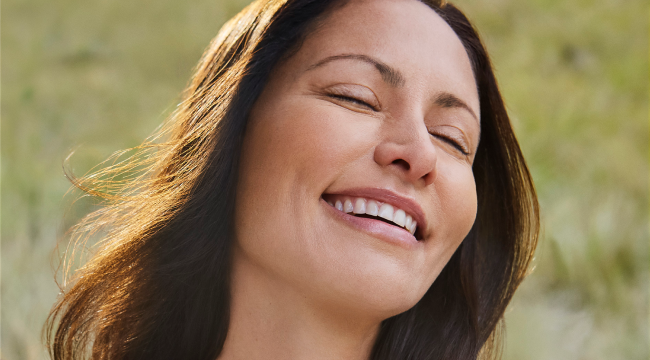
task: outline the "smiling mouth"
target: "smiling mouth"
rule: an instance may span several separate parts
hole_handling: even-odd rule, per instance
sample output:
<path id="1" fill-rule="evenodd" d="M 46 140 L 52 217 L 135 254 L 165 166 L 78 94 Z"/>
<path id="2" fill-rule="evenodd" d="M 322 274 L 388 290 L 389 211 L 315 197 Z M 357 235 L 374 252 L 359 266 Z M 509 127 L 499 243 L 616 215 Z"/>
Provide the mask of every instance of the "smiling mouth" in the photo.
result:
<path id="1" fill-rule="evenodd" d="M 413 220 L 413 216 L 409 214 L 405 211 L 393 205 L 372 199 L 360 197 L 354 197 L 339 195 L 323 194 L 323 199 L 331 206 L 340 211 L 356 217 L 378 220 L 407 231 L 416 238 L 419 242 L 422 238 L 418 230 L 417 222 Z"/>

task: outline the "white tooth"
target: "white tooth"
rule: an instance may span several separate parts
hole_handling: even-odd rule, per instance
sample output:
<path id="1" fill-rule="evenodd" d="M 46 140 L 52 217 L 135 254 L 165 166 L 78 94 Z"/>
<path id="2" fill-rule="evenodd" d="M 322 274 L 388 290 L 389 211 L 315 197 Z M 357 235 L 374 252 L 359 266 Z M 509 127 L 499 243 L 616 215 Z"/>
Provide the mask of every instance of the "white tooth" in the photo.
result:
<path id="1" fill-rule="evenodd" d="M 380 207 L 379 211 L 378 216 L 390 221 L 393 221 L 394 209 L 391 205 L 387 204 L 384 204 Z"/>
<path id="2" fill-rule="evenodd" d="M 358 198 L 355 203 L 354 205 L 353 212 L 356 214 L 365 214 L 366 210 L 366 200 L 362 198 Z"/>
<path id="3" fill-rule="evenodd" d="M 417 222 L 415 221 L 413 221 L 411 225 L 411 229 L 410 227 L 409 231 L 413 236 L 417 228 Z"/>
<path id="4" fill-rule="evenodd" d="M 366 207 L 366 214 L 374 216 L 377 216 L 379 212 L 379 207 L 377 202 L 373 200 L 369 200 Z"/>
<path id="5" fill-rule="evenodd" d="M 334 204 L 332 203 L 333 202 L 328 200 L 327 202 L 330 206 L 334 206 Z"/>
<path id="6" fill-rule="evenodd" d="M 410 230 L 410 228 L 412 221 L 412 217 L 410 215 L 406 215 L 405 223 L 404 227 L 406 228 L 404 229 Z"/>
<path id="7" fill-rule="evenodd" d="M 335 206 L 336 209 L 340 211 L 343 211 L 343 205 L 341 201 L 339 200 L 337 200 Z"/>
<path id="8" fill-rule="evenodd" d="M 353 205 L 350 199 L 346 199 L 343 206 L 344 210 L 344 212 L 349 213 L 353 211 Z"/>
<path id="9" fill-rule="evenodd" d="M 406 216 L 404 211 L 400 209 L 397 209 L 394 214 L 394 217 L 393 222 L 402 227 L 405 225 L 405 216 Z"/>

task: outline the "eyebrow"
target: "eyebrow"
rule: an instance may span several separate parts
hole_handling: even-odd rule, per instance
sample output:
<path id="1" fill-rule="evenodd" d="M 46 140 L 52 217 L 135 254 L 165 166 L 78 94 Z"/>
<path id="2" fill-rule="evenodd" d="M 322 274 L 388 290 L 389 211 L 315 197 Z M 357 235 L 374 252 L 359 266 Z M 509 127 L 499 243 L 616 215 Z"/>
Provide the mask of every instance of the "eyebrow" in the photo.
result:
<path id="1" fill-rule="evenodd" d="M 338 60 L 348 60 L 350 59 L 365 62 L 375 66 L 385 82 L 394 87 L 400 87 L 404 85 L 405 81 L 404 77 L 400 71 L 378 60 L 366 55 L 358 54 L 341 54 L 339 55 L 329 56 L 310 66 L 306 71 L 309 71 L 322 66 L 330 62 Z M 442 92 L 436 97 L 435 104 L 444 108 L 461 108 L 467 110 L 478 122 L 479 120 L 477 114 L 462 100 L 453 94 L 446 92 Z"/>
<path id="2" fill-rule="evenodd" d="M 376 59 L 366 55 L 358 54 L 343 54 L 326 57 L 315 64 L 310 66 L 306 71 L 309 71 L 324 65 L 330 62 L 338 60 L 356 60 L 365 62 L 373 65 L 379 72 L 385 82 L 394 87 L 399 87 L 404 85 L 405 81 L 404 77 L 401 72 Z"/>
<path id="3" fill-rule="evenodd" d="M 466 110 L 478 121 L 479 121 L 478 117 L 470 107 L 463 101 L 459 98 L 452 94 L 447 92 L 443 92 L 438 94 L 435 101 L 435 104 L 444 108 L 461 108 Z"/>

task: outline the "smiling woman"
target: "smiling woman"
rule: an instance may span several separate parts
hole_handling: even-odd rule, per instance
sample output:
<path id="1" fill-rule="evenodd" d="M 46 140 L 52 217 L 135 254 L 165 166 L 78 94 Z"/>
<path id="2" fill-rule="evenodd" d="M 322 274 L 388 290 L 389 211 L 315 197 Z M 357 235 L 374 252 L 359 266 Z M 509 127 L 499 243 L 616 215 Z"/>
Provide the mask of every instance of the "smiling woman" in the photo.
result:
<path id="1" fill-rule="evenodd" d="M 169 142 L 142 145 L 142 156 L 73 182 L 82 189 L 111 201 L 110 205 L 88 216 L 77 228 L 74 239 L 83 239 L 101 228 L 108 233 L 95 257 L 76 274 L 53 310 L 46 328 L 51 356 L 56 359 L 98 358 L 107 359 L 469 359 L 497 357 L 499 328 L 505 308 L 525 274 L 537 240 L 538 224 L 537 203 L 531 180 L 508 119 L 485 51 L 466 17 L 451 4 L 413 0 L 287 1 L 261 0 L 251 5 L 224 26 L 204 55 L 184 99 L 163 132 Z M 138 166 L 147 169 L 117 194 L 98 191 Z"/>

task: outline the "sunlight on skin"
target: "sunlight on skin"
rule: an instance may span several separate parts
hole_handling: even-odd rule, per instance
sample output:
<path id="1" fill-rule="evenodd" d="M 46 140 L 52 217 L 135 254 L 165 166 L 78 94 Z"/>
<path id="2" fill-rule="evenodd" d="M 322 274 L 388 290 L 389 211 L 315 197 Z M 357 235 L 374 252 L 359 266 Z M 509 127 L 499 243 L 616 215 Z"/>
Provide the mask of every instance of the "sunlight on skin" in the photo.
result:
<path id="1" fill-rule="evenodd" d="M 409 309 L 423 296 L 470 229 L 476 216 L 476 191 L 471 167 L 479 139 L 478 96 L 471 66 L 463 45 L 450 27 L 430 7 L 413 0 L 353 1 L 330 14 L 316 32 L 308 36 L 298 52 L 275 70 L 252 111 L 243 145 L 237 198 L 232 310 L 230 329 L 221 359 L 301 358 L 366 359 L 381 321 Z M 374 199 L 398 207 L 419 221 L 416 236 L 401 228 L 383 221 L 346 215 L 323 199 L 338 196 Z"/>

